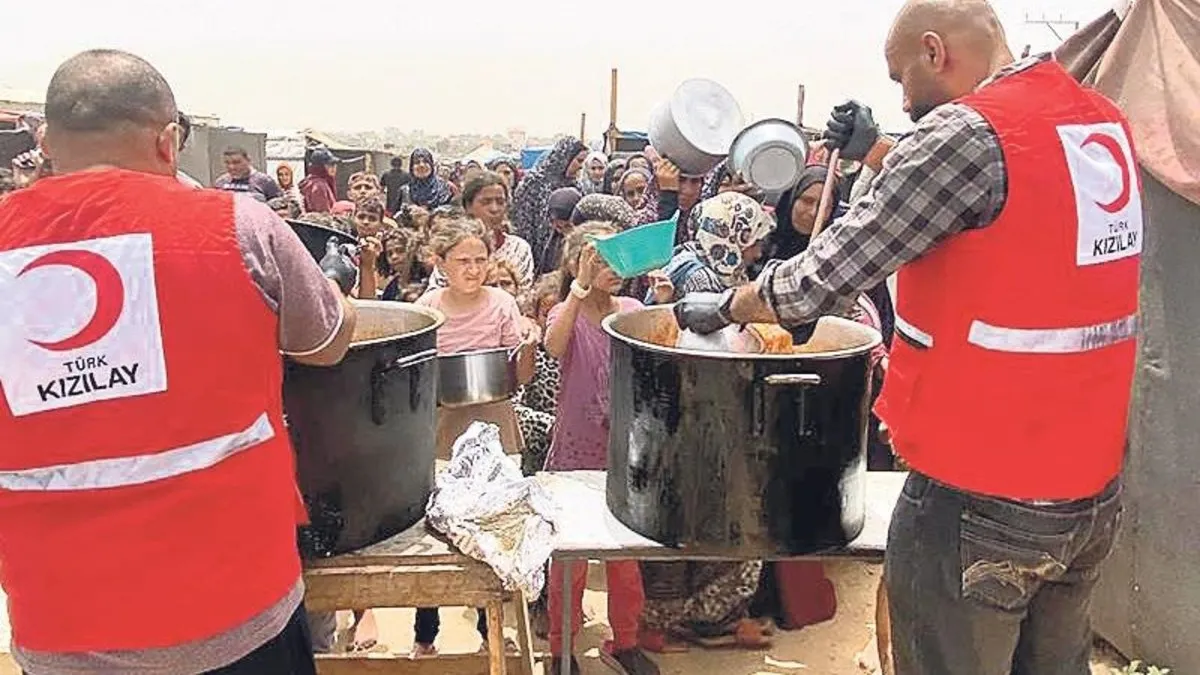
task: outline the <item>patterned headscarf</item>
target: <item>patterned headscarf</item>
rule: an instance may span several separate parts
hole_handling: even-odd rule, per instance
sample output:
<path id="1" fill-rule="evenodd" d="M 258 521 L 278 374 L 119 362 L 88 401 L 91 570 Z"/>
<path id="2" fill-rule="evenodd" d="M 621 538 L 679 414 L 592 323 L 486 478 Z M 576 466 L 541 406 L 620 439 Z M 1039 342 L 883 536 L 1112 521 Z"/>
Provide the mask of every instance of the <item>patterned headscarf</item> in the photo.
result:
<path id="1" fill-rule="evenodd" d="M 590 168 L 593 164 L 598 163 L 602 166 L 607 167 L 608 159 L 603 152 L 593 151 L 587 155 L 575 186 L 585 195 L 602 191 L 602 183 L 597 183 L 591 179 Z"/>
<path id="2" fill-rule="evenodd" d="M 637 224 L 637 214 L 634 210 L 623 198 L 612 195 L 597 194 L 585 195 L 576 205 L 572 217 L 572 224 L 577 225 L 590 221 L 599 221 L 611 223 L 623 230 L 629 229 Z"/>
<path id="3" fill-rule="evenodd" d="M 579 140 L 573 137 L 566 137 L 559 140 L 555 145 L 521 181 L 514 193 L 513 200 L 513 216 L 514 234 L 526 240 L 535 251 L 542 250 L 550 234 L 551 227 L 548 211 L 548 202 L 551 193 L 558 188 L 573 185 L 574 176 L 565 176 L 571 161 L 587 147 Z"/>
<path id="4" fill-rule="evenodd" d="M 716 273 L 723 283 L 731 287 L 747 282 L 746 265 L 742 256 L 742 249 L 748 248 L 761 241 L 769 234 L 773 225 L 772 219 L 767 217 L 762 206 L 752 198 L 737 192 L 726 192 L 701 202 L 693 211 L 694 246 L 698 258 Z"/>
<path id="5" fill-rule="evenodd" d="M 431 151 L 424 148 L 417 148 L 411 153 L 409 161 L 410 172 L 412 179 L 408 189 L 412 203 L 429 209 L 433 209 L 450 203 L 453 198 L 452 190 L 446 180 L 438 176 L 438 166 Z M 423 161 L 429 165 L 431 169 L 430 175 L 422 179 L 412 173 L 412 169 L 418 161 Z"/>

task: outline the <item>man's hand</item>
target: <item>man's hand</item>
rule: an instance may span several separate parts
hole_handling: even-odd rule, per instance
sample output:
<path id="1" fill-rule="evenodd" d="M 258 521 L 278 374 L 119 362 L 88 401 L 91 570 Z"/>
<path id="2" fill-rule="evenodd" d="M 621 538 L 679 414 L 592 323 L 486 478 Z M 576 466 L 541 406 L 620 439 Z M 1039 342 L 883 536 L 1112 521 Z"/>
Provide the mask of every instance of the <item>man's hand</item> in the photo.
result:
<path id="1" fill-rule="evenodd" d="M 335 238 L 331 237 L 327 243 L 326 253 L 319 263 L 321 269 L 325 276 L 335 282 L 344 295 L 348 295 L 352 290 L 357 280 L 358 271 L 352 260 L 343 253 L 339 248 Z"/>
<path id="2" fill-rule="evenodd" d="M 702 335 L 707 335 L 720 330 L 733 323 L 728 312 L 735 291 L 731 289 L 721 293 L 689 293 L 674 305 L 674 314 L 681 329 L 689 330 Z"/>
<path id="3" fill-rule="evenodd" d="M 878 140 L 880 135 L 878 126 L 875 122 L 870 108 L 856 101 L 848 101 L 835 107 L 828 122 L 825 136 L 827 148 L 840 148 L 842 159 L 858 161 L 865 159 Z"/>

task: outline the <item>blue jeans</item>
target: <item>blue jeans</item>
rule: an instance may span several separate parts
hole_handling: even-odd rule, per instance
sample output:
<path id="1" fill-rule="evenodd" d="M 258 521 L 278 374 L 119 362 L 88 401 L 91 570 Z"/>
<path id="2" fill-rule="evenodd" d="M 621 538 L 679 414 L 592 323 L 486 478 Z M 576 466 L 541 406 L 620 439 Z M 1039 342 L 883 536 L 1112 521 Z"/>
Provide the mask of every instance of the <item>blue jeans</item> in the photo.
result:
<path id="1" fill-rule="evenodd" d="M 891 523 L 884 574 L 890 607 L 896 675 L 1088 675 L 1092 635 L 1088 610 L 1099 567 L 1111 552 L 1122 512 L 1119 479 L 1094 498 L 1051 504 L 1034 504 L 973 495 L 940 484 L 914 471 L 906 483 Z"/>

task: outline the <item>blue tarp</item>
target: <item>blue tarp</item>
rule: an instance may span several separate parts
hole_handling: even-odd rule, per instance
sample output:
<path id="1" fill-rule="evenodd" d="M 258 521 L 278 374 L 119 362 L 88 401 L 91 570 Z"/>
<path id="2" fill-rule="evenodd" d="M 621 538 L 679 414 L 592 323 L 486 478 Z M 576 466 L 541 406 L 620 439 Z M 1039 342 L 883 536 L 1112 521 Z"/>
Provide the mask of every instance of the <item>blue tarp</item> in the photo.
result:
<path id="1" fill-rule="evenodd" d="M 522 169 L 527 170 L 533 167 L 552 147 L 527 148 L 521 149 L 521 163 Z"/>

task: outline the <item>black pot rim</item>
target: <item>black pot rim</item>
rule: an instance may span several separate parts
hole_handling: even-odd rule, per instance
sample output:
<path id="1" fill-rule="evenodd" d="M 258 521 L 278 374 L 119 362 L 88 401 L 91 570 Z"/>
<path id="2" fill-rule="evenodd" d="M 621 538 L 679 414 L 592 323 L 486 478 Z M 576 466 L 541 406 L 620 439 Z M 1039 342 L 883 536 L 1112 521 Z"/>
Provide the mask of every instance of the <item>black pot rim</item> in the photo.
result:
<path id="1" fill-rule="evenodd" d="M 870 340 L 865 344 L 840 350 L 821 352 L 786 354 L 750 354 L 726 352 L 715 352 L 668 347 L 635 339 L 625 335 L 616 330 L 613 325 L 621 316 L 632 313 L 652 311 L 669 311 L 672 305 L 659 305 L 611 315 L 605 318 L 602 323 L 603 330 L 611 337 L 635 349 L 684 358 L 694 358 L 719 361 L 772 362 L 822 361 L 838 360 L 865 354 L 882 344 L 882 335 L 871 327 L 853 320 L 831 315 L 821 317 L 819 322 L 830 322 L 870 333 Z"/>

